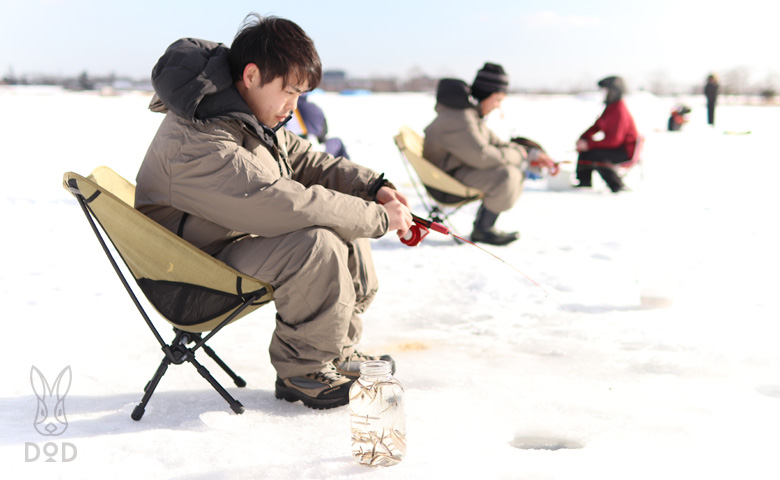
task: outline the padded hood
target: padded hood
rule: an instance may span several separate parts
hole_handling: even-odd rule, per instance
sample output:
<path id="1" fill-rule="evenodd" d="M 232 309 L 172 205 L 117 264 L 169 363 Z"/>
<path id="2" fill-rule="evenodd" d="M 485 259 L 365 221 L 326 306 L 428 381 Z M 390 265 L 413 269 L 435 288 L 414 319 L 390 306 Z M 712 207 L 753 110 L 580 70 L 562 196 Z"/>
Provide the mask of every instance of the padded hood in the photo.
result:
<path id="1" fill-rule="evenodd" d="M 463 110 L 469 108 L 477 108 L 471 99 L 471 91 L 469 86 L 462 80 L 445 78 L 440 80 L 438 84 L 436 97 L 437 103 L 451 108 Z"/>
<path id="2" fill-rule="evenodd" d="M 156 94 L 150 107 L 153 111 L 170 110 L 178 116 L 197 123 L 208 123 L 219 120 L 236 119 L 241 120 L 269 144 L 273 144 L 274 131 L 258 121 L 235 87 L 230 73 L 229 58 L 229 48 L 221 43 L 191 38 L 183 38 L 170 45 L 153 69 L 151 81 Z"/>

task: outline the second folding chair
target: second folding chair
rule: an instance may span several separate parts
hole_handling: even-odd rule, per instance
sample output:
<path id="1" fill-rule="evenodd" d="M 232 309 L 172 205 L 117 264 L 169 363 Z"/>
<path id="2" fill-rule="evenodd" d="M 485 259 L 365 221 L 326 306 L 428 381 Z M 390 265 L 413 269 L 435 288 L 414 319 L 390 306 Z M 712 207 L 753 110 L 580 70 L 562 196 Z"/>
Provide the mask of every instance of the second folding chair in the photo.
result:
<path id="1" fill-rule="evenodd" d="M 483 198 L 484 194 L 481 190 L 465 185 L 423 157 L 423 138 L 408 126 L 402 126 L 394 139 L 404 161 L 411 180 L 432 221 L 446 223 L 447 219 L 464 205 Z M 420 182 L 424 188 L 430 201 L 426 200 L 419 187 Z M 409 165 L 414 171 L 417 178 L 409 170 Z"/>

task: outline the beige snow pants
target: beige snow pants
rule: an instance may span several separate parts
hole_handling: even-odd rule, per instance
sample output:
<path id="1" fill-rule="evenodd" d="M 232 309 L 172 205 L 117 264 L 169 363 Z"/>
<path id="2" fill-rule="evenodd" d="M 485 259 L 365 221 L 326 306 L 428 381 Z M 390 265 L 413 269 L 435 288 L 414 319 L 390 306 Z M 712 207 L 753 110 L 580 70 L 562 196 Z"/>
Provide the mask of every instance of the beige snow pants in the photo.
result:
<path id="1" fill-rule="evenodd" d="M 479 189 L 485 193 L 483 204 L 486 209 L 494 213 L 500 213 L 512 208 L 520 196 L 523 190 L 524 175 L 519 166 L 508 165 L 489 169 L 475 169 L 464 166 L 456 170 L 452 175 L 462 183 Z"/>
<path id="2" fill-rule="evenodd" d="M 274 300 L 277 311 L 276 326 L 269 348 L 271 362 L 281 379 L 311 373 L 337 358 L 351 353 L 361 337 L 362 321 L 359 316 L 371 303 L 376 293 L 378 285 L 368 239 L 359 239 L 353 242 L 346 242 L 334 232 L 326 228 L 313 227 L 272 238 L 249 236 L 237 240 L 225 248 L 215 257 L 243 273 L 266 281 L 274 287 Z"/>

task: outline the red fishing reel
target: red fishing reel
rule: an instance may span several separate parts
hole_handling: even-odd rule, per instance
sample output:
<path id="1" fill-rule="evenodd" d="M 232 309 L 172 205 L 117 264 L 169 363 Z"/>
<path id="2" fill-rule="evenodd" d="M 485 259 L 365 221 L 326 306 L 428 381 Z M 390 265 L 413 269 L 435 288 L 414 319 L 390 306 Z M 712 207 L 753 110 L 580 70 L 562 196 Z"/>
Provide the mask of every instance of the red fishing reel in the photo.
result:
<path id="1" fill-rule="evenodd" d="M 429 229 L 446 235 L 450 234 L 450 229 L 440 223 L 439 223 L 424 219 L 413 214 L 412 217 L 414 222 L 404 236 L 400 239 L 402 243 L 408 246 L 416 246 L 430 233 Z"/>
<path id="2" fill-rule="evenodd" d="M 404 236 L 399 239 L 405 245 L 413 247 L 418 245 L 428 234 L 432 230 L 448 236 L 450 233 L 449 228 L 440 223 L 430 220 L 424 219 L 416 215 L 412 214 L 413 223 Z"/>
<path id="3" fill-rule="evenodd" d="M 422 240 L 426 236 L 430 233 L 428 229 L 425 226 L 415 223 L 414 222 L 404 236 L 400 239 L 403 244 L 413 247 L 418 245 Z"/>

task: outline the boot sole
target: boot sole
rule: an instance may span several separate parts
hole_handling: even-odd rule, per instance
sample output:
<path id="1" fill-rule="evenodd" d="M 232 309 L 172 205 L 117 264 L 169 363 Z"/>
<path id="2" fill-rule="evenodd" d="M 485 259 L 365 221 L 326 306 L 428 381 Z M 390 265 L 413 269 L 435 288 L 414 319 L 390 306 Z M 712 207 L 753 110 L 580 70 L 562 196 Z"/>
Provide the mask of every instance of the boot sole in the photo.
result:
<path id="1" fill-rule="evenodd" d="M 329 399 L 321 399 L 313 398 L 296 389 L 277 385 L 275 391 L 275 397 L 278 399 L 293 403 L 300 400 L 304 405 L 309 408 L 322 410 L 327 409 L 334 408 L 348 404 L 349 400 L 349 396 L 347 395 L 341 397 Z"/>
<path id="2" fill-rule="evenodd" d="M 508 240 L 498 241 L 483 238 L 479 238 L 475 239 L 472 235 L 471 239 L 473 243 L 480 243 L 497 246 L 504 246 L 512 243 L 520 239 L 519 235 L 516 237 Z"/>

